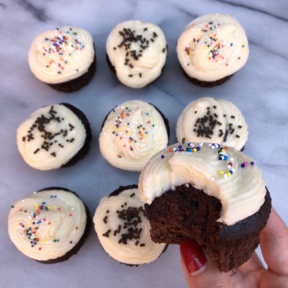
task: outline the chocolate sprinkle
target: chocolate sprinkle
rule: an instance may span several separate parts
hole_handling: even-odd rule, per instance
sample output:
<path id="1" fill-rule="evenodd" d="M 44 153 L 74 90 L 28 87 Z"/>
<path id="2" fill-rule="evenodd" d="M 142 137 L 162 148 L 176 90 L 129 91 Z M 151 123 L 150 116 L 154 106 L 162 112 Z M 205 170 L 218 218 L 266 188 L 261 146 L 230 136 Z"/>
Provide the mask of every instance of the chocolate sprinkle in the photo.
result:
<path id="1" fill-rule="evenodd" d="M 61 123 L 64 119 L 65 118 L 60 118 L 57 114 L 59 113 L 55 110 L 53 104 L 48 112 L 49 116 L 45 116 L 42 114 L 38 117 L 37 117 L 35 121 L 32 125 L 27 132 L 27 135 L 22 137 L 23 142 L 27 139 L 28 142 L 36 139 L 34 137 L 35 130 L 37 134 L 38 133 L 40 132 L 40 137 L 44 139 L 40 146 L 32 153 L 36 154 L 41 150 L 46 150 L 44 151 L 49 152 L 51 145 L 52 147 L 54 143 L 57 143 L 57 140 L 53 139 L 57 136 L 62 135 L 63 138 L 67 136 L 69 132 L 65 129 L 65 130 L 61 129 L 61 130 L 54 133 L 50 132 L 46 130 L 46 126 L 53 122 Z M 70 123 L 67 125 L 70 127 L 69 131 L 71 131 L 76 128 Z M 50 156 L 56 157 L 56 153 L 54 152 L 49 154 L 52 155 Z M 76 139 L 72 138 L 71 139 L 67 141 L 71 143 Z M 60 143 L 57 145 L 62 148 L 64 148 L 64 146 Z"/>
<path id="2" fill-rule="evenodd" d="M 217 126 L 222 126 L 222 123 L 217 120 L 219 116 L 216 112 L 212 114 L 211 112 L 211 108 L 208 106 L 206 109 L 206 114 L 202 117 L 197 118 L 195 122 L 193 131 L 197 134 L 197 137 L 204 137 L 210 139 L 211 139 L 215 132 L 216 133 Z M 223 142 L 226 142 L 229 134 L 231 135 L 234 134 L 236 128 L 234 126 L 233 128 L 233 123 L 229 123 L 228 125 L 228 129 L 226 129 L 224 133 L 223 129 L 219 129 L 218 137 L 223 137 Z M 230 118 L 235 119 L 235 115 L 231 115 Z M 213 107 L 216 111 L 217 107 L 218 106 L 214 105 L 213 106 Z M 242 126 L 238 124 L 237 128 L 242 128 Z M 226 114 L 223 114 L 223 117 L 226 117 Z M 239 135 L 236 135 L 237 138 L 239 138 Z M 193 112 L 196 114 L 196 111 Z"/>

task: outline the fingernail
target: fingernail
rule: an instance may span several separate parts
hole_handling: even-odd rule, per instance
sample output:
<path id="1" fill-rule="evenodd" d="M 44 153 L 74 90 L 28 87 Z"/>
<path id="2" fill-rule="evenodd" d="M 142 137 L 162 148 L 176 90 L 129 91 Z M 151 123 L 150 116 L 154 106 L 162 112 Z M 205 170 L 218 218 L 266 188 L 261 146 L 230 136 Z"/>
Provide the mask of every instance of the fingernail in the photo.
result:
<path id="1" fill-rule="evenodd" d="M 205 266 L 206 262 L 206 258 L 201 248 L 196 241 L 192 240 L 184 240 L 180 245 L 180 252 L 184 263 L 189 273 L 195 275 L 195 273 Z"/>

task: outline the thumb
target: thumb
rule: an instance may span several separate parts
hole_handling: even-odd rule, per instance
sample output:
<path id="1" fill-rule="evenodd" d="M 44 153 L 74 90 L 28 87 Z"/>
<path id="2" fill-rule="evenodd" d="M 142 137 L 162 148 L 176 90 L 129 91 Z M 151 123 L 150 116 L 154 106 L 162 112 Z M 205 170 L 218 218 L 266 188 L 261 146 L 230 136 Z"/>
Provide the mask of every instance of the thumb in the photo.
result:
<path id="1" fill-rule="evenodd" d="M 193 240 L 186 240 L 180 244 L 181 263 L 182 267 L 184 273 L 189 287 L 205 288 L 216 287 L 226 287 L 227 283 L 223 273 L 220 273 L 216 266 L 210 259 L 207 255 L 205 255 L 201 247 Z"/>

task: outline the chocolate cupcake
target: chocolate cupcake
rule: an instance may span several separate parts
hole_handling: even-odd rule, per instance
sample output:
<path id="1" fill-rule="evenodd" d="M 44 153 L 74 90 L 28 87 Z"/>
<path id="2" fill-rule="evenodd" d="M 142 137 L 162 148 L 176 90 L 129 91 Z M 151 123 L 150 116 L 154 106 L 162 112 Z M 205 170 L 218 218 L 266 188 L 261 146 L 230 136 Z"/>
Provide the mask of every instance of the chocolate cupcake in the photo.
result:
<path id="1" fill-rule="evenodd" d="M 176 126 L 176 134 L 179 143 L 185 142 L 199 142 L 216 143 L 233 147 L 238 150 L 243 149 L 248 138 L 248 129 L 244 118 L 240 110 L 231 102 L 221 99 L 217 100 L 210 97 L 204 97 L 196 100 L 187 105 L 178 118 Z"/>
<path id="2" fill-rule="evenodd" d="M 164 33 L 162 31 L 159 27 L 151 23 L 132 20 L 118 24 L 109 34 L 106 44 L 106 49 L 109 61 L 111 65 L 115 69 L 118 80 L 125 85 L 132 88 L 142 88 L 149 84 L 159 77 L 166 62 L 167 54 L 167 44 Z"/>
<path id="3" fill-rule="evenodd" d="M 69 167 L 76 164 L 79 160 L 86 156 L 90 148 L 90 143 L 92 136 L 89 122 L 83 112 L 72 105 L 65 103 L 46 106 L 39 109 L 32 113 L 29 118 L 20 125 L 17 130 L 17 141 L 18 149 L 25 162 L 33 168 L 41 170 L 47 170 L 56 169 L 62 167 Z"/>
<path id="4" fill-rule="evenodd" d="M 49 187 L 36 192 L 16 202 L 11 208 L 8 221 L 8 230 L 10 238 L 19 251 L 28 257 L 42 263 L 49 264 L 61 262 L 69 259 L 72 255 L 76 254 L 84 243 L 88 235 L 91 222 L 87 208 L 76 194 L 64 188 L 58 187 Z"/>
<path id="5" fill-rule="evenodd" d="M 99 139 L 100 150 L 104 158 L 112 165 L 121 169 L 133 171 L 140 171 L 152 156 L 164 148 L 168 146 L 169 130 L 168 121 L 160 111 L 154 106 L 147 102 L 139 100 L 131 100 L 121 104 L 112 109 L 105 119 Z"/>
<path id="6" fill-rule="evenodd" d="M 182 145 L 176 144 L 166 148 L 151 158 L 141 173 L 139 184 L 140 198 L 145 204 L 145 210 L 151 225 L 151 239 L 157 243 L 178 244 L 187 239 L 195 239 L 200 245 L 204 247 L 210 257 L 217 265 L 220 271 L 225 272 L 237 268 L 249 259 L 259 243 L 259 235 L 266 224 L 271 210 L 271 199 L 260 170 L 251 158 L 231 147 L 223 147 L 218 144 L 198 143 L 190 143 Z"/>
<path id="7" fill-rule="evenodd" d="M 149 263 L 157 259 L 162 254 L 166 247 L 166 244 L 158 244 L 153 242 L 150 237 L 150 225 L 145 215 L 144 208 L 139 198 L 139 192 L 136 185 L 131 185 L 129 186 L 121 186 L 107 197 L 103 197 L 100 201 L 95 213 L 94 218 L 95 231 L 103 248 L 107 254 L 117 261 L 132 266 L 136 266 Z"/>
<path id="8" fill-rule="evenodd" d="M 179 62 L 186 76 L 195 84 L 204 87 L 211 87 L 222 84 L 229 79 L 232 75 L 246 64 L 249 54 L 248 41 L 244 29 L 235 18 L 227 14 L 220 14 L 211 14 L 199 17 L 194 20 L 189 24 L 181 35 L 178 40 L 176 49 Z"/>
<path id="9" fill-rule="evenodd" d="M 54 89 L 63 92 L 71 92 L 79 90 L 90 82 L 96 70 L 96 55 L 92 37 L 89 32 L 81 28 L 70 26 L 66 26 L 53 30 L 49 30 L 42 33 L 35 38 L 31 45 L 29 53 L 29 62 L 30 68 L 34 76 Z"/>

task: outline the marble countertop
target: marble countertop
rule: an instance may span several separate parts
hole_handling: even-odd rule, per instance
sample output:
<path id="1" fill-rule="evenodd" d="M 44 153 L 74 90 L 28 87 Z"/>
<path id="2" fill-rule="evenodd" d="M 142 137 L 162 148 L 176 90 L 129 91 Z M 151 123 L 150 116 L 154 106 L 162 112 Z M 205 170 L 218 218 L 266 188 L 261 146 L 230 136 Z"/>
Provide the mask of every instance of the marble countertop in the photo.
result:
<path id="1" fill-rule="evenodd" d="M 173 245 L 154 263 L 135 268 L 121 265 L 109 257 L 101 248 L 95 232 L 91 229 L 88 240 L 78 253 L 66 262 L 50 265 L 44 265 L 30 259 L 20 253 L 9 239 L 7 231 L 7 220 L 10 208 L 13 203 L 36 190 L 50 186 L 62 186 L 78 193 L 84 201 L 93 215 L 100 198 L 108 194 L 121 185 L 138 183 L 139 173 L 123 171 L 112 167 L 104 160 L 99 151 L 98 138 L 102 122 L 107 112 L 115 105 L 131 99 L 141 99 L 150 102 L 159 107 L 169 120 L 171 132 L 170 143 L 175 143 L 175 124 L 180 113 L 188 103 L 200 97 L 207 96 L 227 99 L 237 105 L 245 116 L 249 129 L 249 138 L 245 148 L 245 153 L 253 157 L 261 168 L 268 187 L 271 193 L 274 207 L 284 220 L 288 224 L 288 195 L 287 191 L 288 167 L 288 49 L 288 20 L 287 16 L 288 4 L 286 0 L 272 1 L 226 0 L 220 1 L 197 0 L 185 1 L 138 1 L 134 0 L 120 1 L 75 1 L 0 0 L 0 77 L 1 81 L 0 130 L 0 156 L 1 162 L 0 187 L 1 199 L 0 220 L 0 271 L 2 287 L 95 287 L 186 287 L 179 260 L 179 246 Z M 176 57 L 175 46 L 178 37 L 186 25 L 197 16 L 214 12 L 222 12 L 231 14 L 237 18 L 246 30 L 250 45 L 250 57 L 246 66 L 222 86 L 208 89 L 194 86 L 183 76 Z M 17 150 L 15 133 L 18 126 L 33 111 L 44 105 L 67 102 L 83 110 L 91 123 L 93 135 L 92 145 L 89 155 L 75 166 L 70 168 L 44 172 L 30 168 L 22 159 Z M 30 44 L 37 34 L 45 30 L 66 25 L 64 24 L 79 26 L 87 29 L 92 34 L 97 50 L 97 72 L 91 83 L 80 91 L 68 95 L 53 90 L 36 79 L 29 70 L 27 55 Z M 168 58 L 166 67 L 160 79 L 153 84 L 141 90 L 134 90 L 121 85 L 110 71 L 105 58 L 105 43 L 110 30 L 118 23 L 130 19 L 137 19 L 155 23 L 163 29 L 168 41 Z"/>

